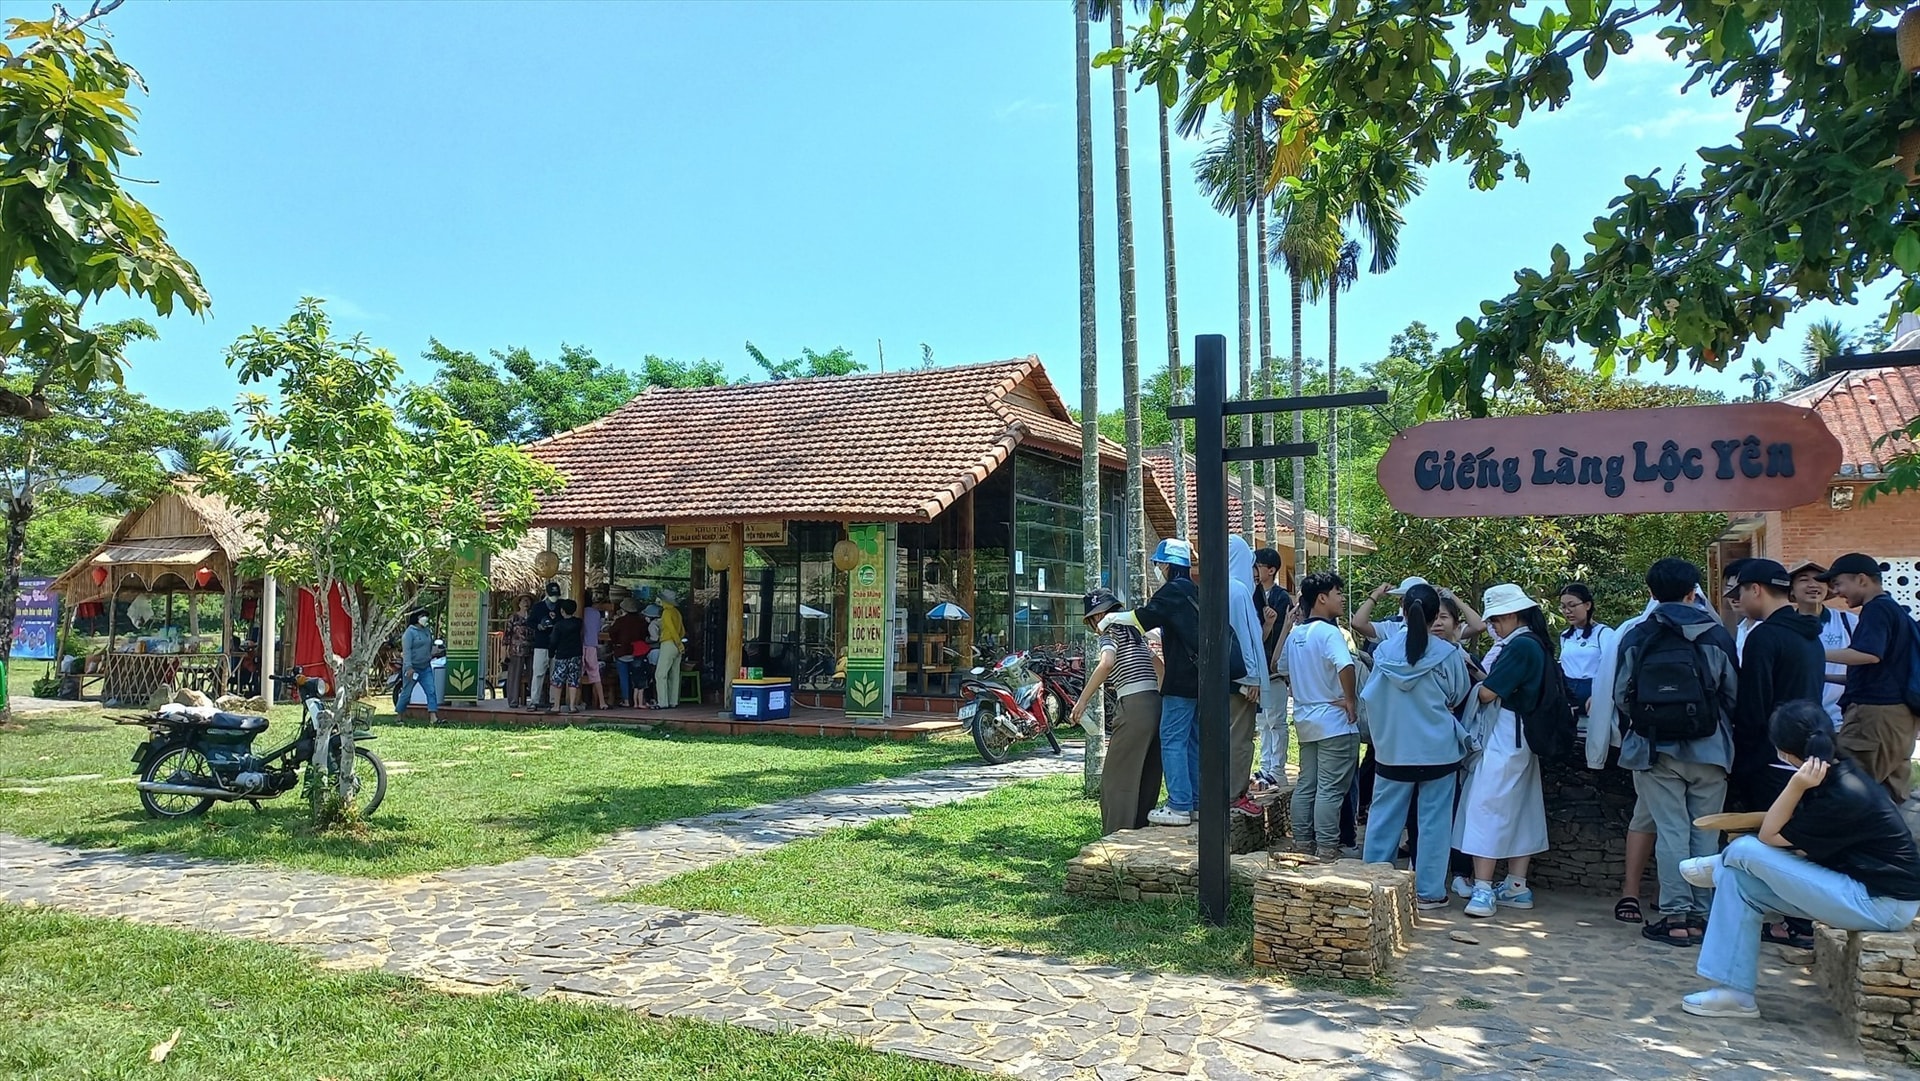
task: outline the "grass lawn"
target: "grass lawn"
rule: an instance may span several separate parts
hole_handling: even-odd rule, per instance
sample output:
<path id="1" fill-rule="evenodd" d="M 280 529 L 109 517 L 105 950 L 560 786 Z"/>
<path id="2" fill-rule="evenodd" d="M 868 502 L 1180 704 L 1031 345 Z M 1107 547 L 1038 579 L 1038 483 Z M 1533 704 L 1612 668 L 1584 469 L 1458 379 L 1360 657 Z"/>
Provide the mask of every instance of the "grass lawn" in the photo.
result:
<path id="1" fill-rule="evenodd" d="M 956 939 L 1129 968 L 1251 977 L 1252 912 L 1244 892 L 1237 892 L 1227 927 L 1201 925 L 1194 904 L 1087 901 L 1061 892 L 1066 862 L 1099 833 L 1098 802 L 1079 797 L 1079 777 L 1058 777 L 1013 785 L 986 796 L 859 828 L 838 831 L 670 879 L 625 898 L 682 908 L 743 914 L 771 924 L 846 924 Z"/>
<path id="2" fill-rule="evenodd" d="M 77 1078 L 245 1078 L 251 1081 L 443 1078 L 542 1081 L 570 1079 L 950 1081 L 976 1076 L 951 1068 L 881 1054 L 848 1042 L 754 1031 L 711 1023 L 655 1020 L 616 1008 L 531 1000 L 511 993 L 474 996 L 437 993 L 414 981 L 385 974 L 324 972 L 285 948 L 0 905 L 0 1076 L 25 1081 Z M 150 1052 L 179 1030 L 179 1038 L 161 1064 L 150 1061 Z"/>
<path id="3" fill-rule="evenodd" d="M 244 804 L 218 804 L 202 819 L 174 823 L 147 819 L 133 788 L 129 755 L 144 735 L 141 729 L 114 725 L 95 708 L 84 712 L 22 716 L 15 730 L 0 731 L 0 830 L 66 844 L 274 863 L 335 873 L 392 876 L 515 859 L 529 854 L 576 855 L 618 830 L 973 760 L 973 744 L 965 738 L 914 742 L 786 737 L 708 737 L 618 729 L 540 728 L 465 725 L 437 727 L 379 718 L 373 747 L 390 767 L 389 793 L 362 836 L 314 835 L 305 826 L 305 807 L 294 792 L 256 812 Z M 258 749 L 276 749 L 297 728 L 297 710 L 279 706 Z"/>

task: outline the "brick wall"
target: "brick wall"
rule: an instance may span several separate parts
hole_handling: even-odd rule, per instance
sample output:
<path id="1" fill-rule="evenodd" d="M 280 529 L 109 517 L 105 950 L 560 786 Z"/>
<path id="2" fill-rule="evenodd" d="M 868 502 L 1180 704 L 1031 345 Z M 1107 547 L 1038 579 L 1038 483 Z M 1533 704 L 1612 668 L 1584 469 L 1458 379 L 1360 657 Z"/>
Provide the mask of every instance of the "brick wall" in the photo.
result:
<path id="1" fill-rule="evenodd" d="M 1833 511 L 1825 501 L 1766 515 L 1767 525 L 1758 537 L 1760 553 L 1789 565 L 1808 557 L 1825 563 L 1846 552 L 1863 551 L 1882 559 L 1920 557 L 1920 492 L 1885 496 L 1870 504 L 1863 498 L 1867 485 L 1856 485 L 1853 507 L 1844 511 Z"/>

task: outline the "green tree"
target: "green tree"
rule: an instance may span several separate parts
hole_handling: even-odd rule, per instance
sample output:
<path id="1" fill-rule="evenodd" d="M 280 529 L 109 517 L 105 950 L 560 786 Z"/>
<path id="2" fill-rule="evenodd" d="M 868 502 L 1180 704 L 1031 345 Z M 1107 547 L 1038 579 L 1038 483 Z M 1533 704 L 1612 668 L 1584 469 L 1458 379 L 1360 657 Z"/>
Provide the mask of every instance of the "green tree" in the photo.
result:
<path id="1" fill-rule="evenodd" d="M 502 367 L 518 384 L 525 421 L 522 429 L 524 440 L 545 438 L 592 422 L 614 411 L 645 388 L 642 379 L 631 372 L 604 364 L 585 348 L 562 344 L 559 359 L 550 361 L 535 359 L 526 348 L 516 347 L 494 354 Z"/>
<path id="2" fill-rule="evenodd" d="M 821 354 L 810 348 L 803 348 L 800 356 L 777 361 L 772 360 L 749 340 L 745 346 L 750 358 L 764 371 L 769 380 L 855 374 L 866 370 L 866 366 L 854 359 L 852 352 L 842 346 Z"/>
<path id="3" fill-rule="evenodd" d="M 36 387 L 47 407 L 44 417 L 0 415 L 0 475 L 4 475 L 5 545 L 0 570 L 0 626 L 10 642 L 19 580 L 31 541 L 37 540 L 36 561 L 47 561 L 73 549 L 58 525 L 50 522 L 33 528 L 42 513 L 95 515 L 124 509 L 157 493 L 170 476 L 158 449 L 182 445 L 228 423 L 219 409 L 185 413 L 154 407 L 141 396 L 110 382 L 92 382 L 82 389 L 66 378 L 47 378 L 46 371 L 64 364 L 62 356 L 15 353 L 0 380 L 0 388 L 21 395 Z M 86 327 L 97 348 L 122 362 L 127 344 L 156 336 L 151 326 L 137 319 Z M 79 324 L 79 312 L 65 299 L 32 285 L 16 289 L 33 310 L 55 311 L 62 322 Z"/>
<path id="4" fill-rule="evenodd" d="M 522 440 L 526 427 L 524 392 L 517 380 L 503 374 L 500 368 L 470 352 L 454 349 L 432 337 L 422 356 L 436 365 L 433 387 L 447 402 L 456 414 L 482 430 L 495 443 L 512 443 Z"/>
<path id="5" fill-rule="evenodd" d="M 1751 361 L 1751 370 L 1739 376 L 1739 381 L 1751 385 L 1750 400 L 1760 402 L 1771 400 L 1775 388 L 1779 380 L 1777 373 L 1770 369 L 1762 358 L 1754 357 Z"/>
<path id="6" fill-rule="evenodd" d="M 239 403 L 249 441 L 224 461 L 208 461 L 207 484 L 234 504 L 260 510 L 265 554 L 257 562 L 272 577 L 314 586 L 317 596 L 330 596 L 337 586 L 353 625 L 348 656 L 332 658 L 335 709 L 323 717 L 309 780 L 315 823 L 331 825 L 355 796 L 352 724 L 340 724 L 366 690 L 373 657 L 429 589 L 451 579 L 482 587 L 477 557 L 511 550 L 525 533 L 539 494 L 558 486 L 558 475 L 514 447 L 497 445 L 429 387 L 401 387 L 398 360 L 360 337 L 335 339 L 321 301 L 307 297 L 280 328 L 256 328 L 235 342 L 226 358 L 245 386 L 272 382 L 278 396 L 247 392 Z M 320 640 L 332 644 L 331 607 L 318 606 Z M 327 752 L 336 730 L 340 739 L 337 758 Z"/>
<path id="7" fill-rule="evenodd" d="M 210 303 L 197 272 L 170 244 L 155 215 L 127 191 L 122 158 L 137 154 L 130 137 L 137 111 L 128 100 L 129 90 L 144 87 L 138 75 L 88 25 L 120 4 L 97 1 L 85 15 L 74 19 L 57 6 L 50 20 L 7 19 L 7 43 L 0 45 L 0 290 L 0 373 L 11 374 L 25 366 L 34 378 L 10 381 L 0 393 L 0 415 L 43 421 L 51 415 L 57 385 L 83 395 L 97 379 L 120 385 L 124 359 L 118 340 L 82 324 L 81 306 L 113 292 L 143 298 L 163 317 L 178 307 L 198 314 Z M 23 288 L 29 278 L 45 284 L 47 289 Z"/>
<path id="8" fill-rule="evenodd" d="M 724 369 L 715 361 L 684 362 L 652 355 L 644 357 L 638 373 L 604 364 L 585 348 L 563 345 L 558 361 L 539 360 L 523 347 L 492 351 L 489 361 L 431 339 L 423 357 L 437 366 L 432 386 L 458 416 L 480 428 L 496 443 L 521 443 L 541 438 L 594 421 L 620 407 L 647 387 L 695 387 L 726 384 Z"/>
<path id="9" fill-rule="evenodd" d="M 21 570 L 23 576 L 55 577 L 63 573 L 107 537 L 111 522 L 89 506 L 90 501 L 82 497 L 69 498 L 60 492 L 51 492 L 40 501 L 35 514 L 27 524 Z"/>

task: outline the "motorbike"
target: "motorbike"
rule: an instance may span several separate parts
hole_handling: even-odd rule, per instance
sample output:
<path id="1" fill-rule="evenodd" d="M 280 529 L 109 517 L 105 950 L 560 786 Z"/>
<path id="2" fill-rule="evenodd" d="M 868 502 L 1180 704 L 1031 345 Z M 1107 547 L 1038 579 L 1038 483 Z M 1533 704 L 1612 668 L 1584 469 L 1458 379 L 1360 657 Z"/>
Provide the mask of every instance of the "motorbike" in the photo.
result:
<path id="1" fill-rule="evenodd" d="M 991 671 L 979 666 L 960 681 L 960 692 L 963 700 L 956 717 L 970 729 L 977 749 L 983 760 L 993 765 L 1007 761 L 1014 743 L 1042 736 L 1054 755 L 1062 752 L 1053 728 L 1069 720 L 1071 700 L 1060 702 L 1057 690 L 1030 666 L 1025 654 L 1016 653 L 1004 657 Z"/>
<path id="2" fill-rule="evenodd" d="M 262 754 L 254 753 L 253 744 L 271 725 L 267 717 L 180 709 L 120 718 L 115 723 L 146 727 L 150 735 L 132 753 L 140 802 L 151 818 L 191 818 L 205 813 L 216 802 L 246 801 L 255 807 L 299 787 L 301 768 L 314 759 L 320 719 L 331 707 L 322 696 L 306 691 L 319 680 L 305 680 L 298 668 L 273 680 L 302 688 L 303 719 L 299 733 L 286 745 Z M 365 743 L 376 737 L 372 731 L 356 731 L 354 751 L 357 813 L 370 816 L 383 801 L 387 782 L 384 763 Z M 334 754 L 339 753 L 338 733 L 330 740 Z"/>

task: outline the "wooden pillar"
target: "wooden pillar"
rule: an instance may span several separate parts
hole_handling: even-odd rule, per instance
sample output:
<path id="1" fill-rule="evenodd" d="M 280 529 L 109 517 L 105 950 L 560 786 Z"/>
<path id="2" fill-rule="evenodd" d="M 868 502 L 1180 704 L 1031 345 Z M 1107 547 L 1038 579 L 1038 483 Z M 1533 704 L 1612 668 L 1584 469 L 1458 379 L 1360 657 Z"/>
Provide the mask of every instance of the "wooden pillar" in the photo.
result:
<path id="1" fill-rule="evenodd" d="M 975 538 L 974 493 L 970 488 L 947 513 L 958 516 L 958 556 L 955 574 L 955 592 L 970 617 L 978 616 L 978 604 L 975 595 L 975 569 L 974 550 Z M 974 638 L 974 619 L 970 618 L 959 623 L 954 636 L 954 648 L 957 655 L 953 662 L 956 672 L 964 673 L 973 666 L 972 649 Z"/>
<path id="2" fill-rule="evenodd" d="M 728 577 L 726 622 L 727 632 L 726 665 L 724 676 L 725 695 L 723 701 L 731 709 L 733 682 L 744 662 L 745 603 L 744 524 L 734 523 L 730 528 Z"/>
<path id="3" fill-rule="evenodd" d="M 261 683 L 261 692 L 271 703 L 275 698 L 275 691 L 271 679 L 276 673 L 278 655 L 277 650 L 277 584 L 271 576 L 262 578 L 260 590 L 261 594 L 258 613 L 261 630 L 258 661 Z"/>
<path id="4" fill-rule="evenodd" d="M 571 597 L 580 605 L 584 605 L 586 592 L 586 530 L 582 527 L 575 527 L 572 532 Z"/>

